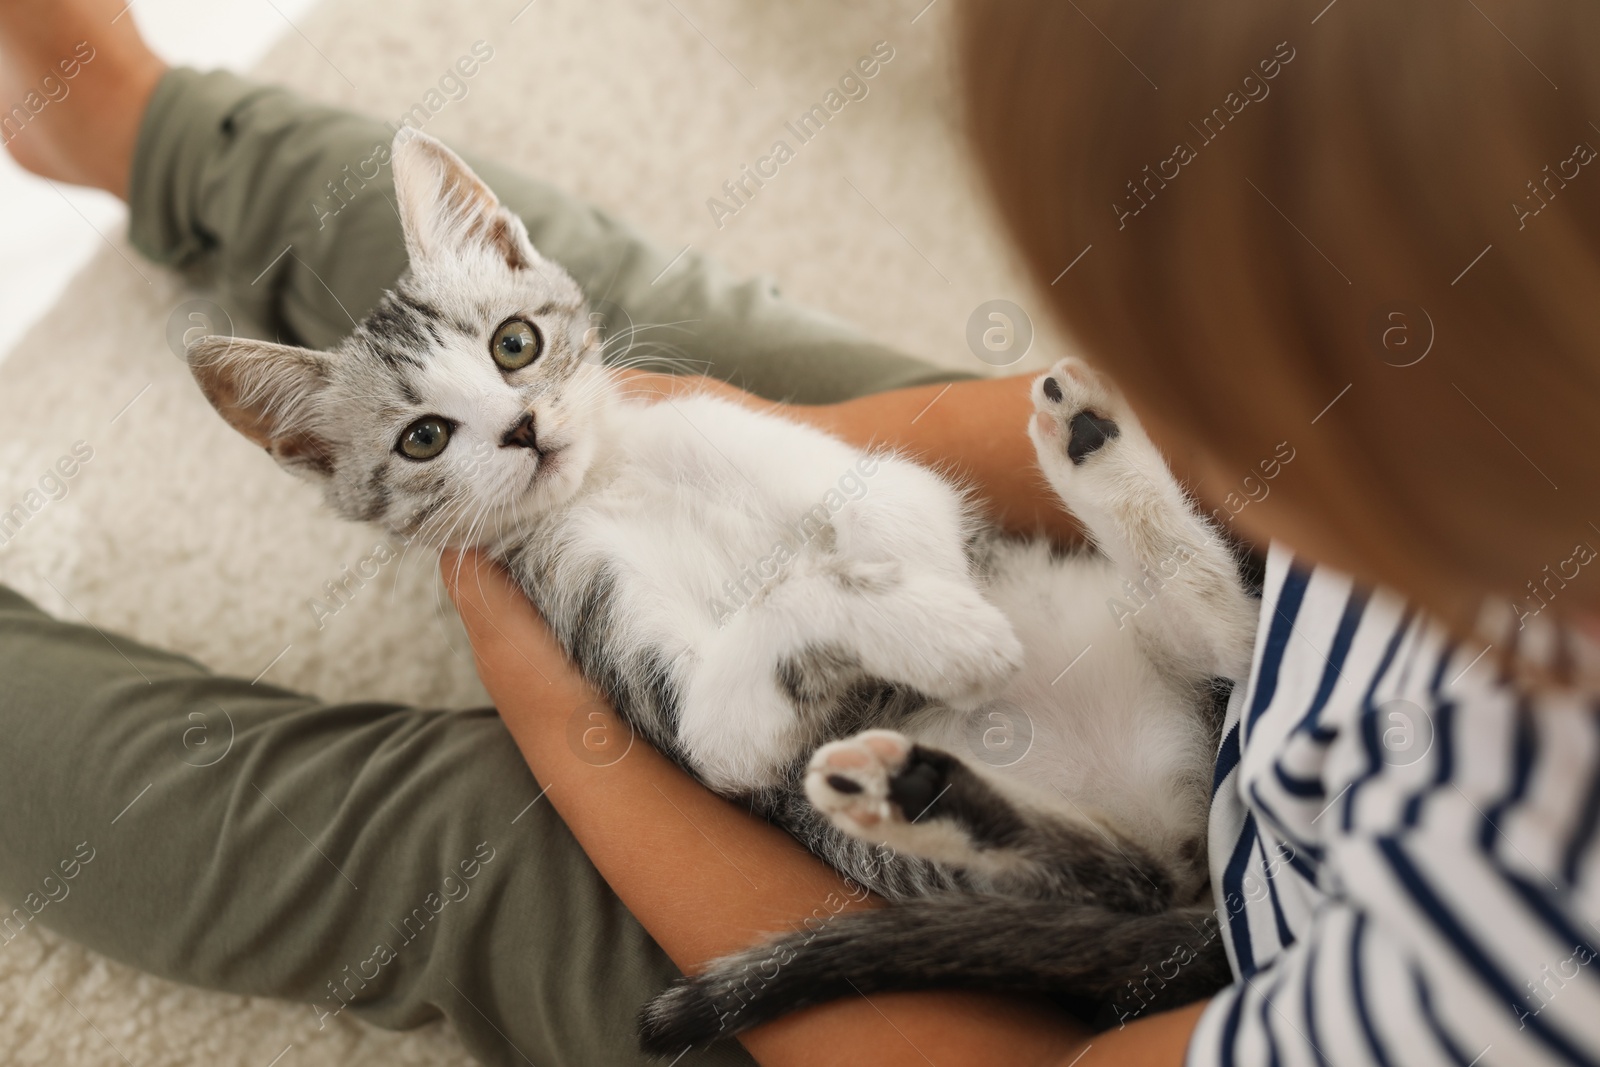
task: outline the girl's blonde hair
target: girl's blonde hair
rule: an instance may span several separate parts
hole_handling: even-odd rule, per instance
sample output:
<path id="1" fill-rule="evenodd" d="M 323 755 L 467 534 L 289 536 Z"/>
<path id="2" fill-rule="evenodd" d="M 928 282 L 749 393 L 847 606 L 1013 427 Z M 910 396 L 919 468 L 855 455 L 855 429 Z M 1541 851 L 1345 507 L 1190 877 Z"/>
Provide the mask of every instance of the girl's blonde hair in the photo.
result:
<path id="1" fill-rule="evenodd" d="M 1158 427 L 1219 463 L 1230 483 L 1198 487 L 1211 502 L 1247 489 L 1282 441 L 1294 450 L 1257 512 L 1292 515 L 1330 548 L 1327 561 L 1400 589 L 1458 623 L 1469 621 L 1486 595 L 1502 595 L 1532 614 L 1600 606 L 1600 506 L 1600 61 L 1600 5 L 1572 1 L 1344 0 L 1334 5 L 1245 0 L 1176 4 L 1160 0 L 969 0 L 961 14 L 960 43 L 971 136 L 1007 223 L 1058 317 Z"/>

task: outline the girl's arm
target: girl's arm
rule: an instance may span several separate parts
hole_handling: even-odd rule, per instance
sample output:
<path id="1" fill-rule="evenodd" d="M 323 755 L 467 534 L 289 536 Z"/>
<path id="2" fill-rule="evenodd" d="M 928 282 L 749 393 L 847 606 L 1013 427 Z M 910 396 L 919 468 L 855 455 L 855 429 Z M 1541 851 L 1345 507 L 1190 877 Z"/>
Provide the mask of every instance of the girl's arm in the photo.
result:
<path id="1" fill-rule="evenodd" d="M 1032 376 L 969 380 L 897 390 L 828 405 L 785 405 L 761 399 L 718 380 L 701 377 L 638 373 L 627 375 L 628 391 L 634 395 L 671 397 L 691 392 L 711 392 L 759 410 L 767 410 L 826 430 L 859 447 L 889 447 L 976 488 L 993 521 L 1017 533 L 1044 532 L 1065 544 L 1083 540 L 1082 530 L 1064 510 L 1039 473 L 1026 425 L 1033 412 L 1030 388 Z"/>

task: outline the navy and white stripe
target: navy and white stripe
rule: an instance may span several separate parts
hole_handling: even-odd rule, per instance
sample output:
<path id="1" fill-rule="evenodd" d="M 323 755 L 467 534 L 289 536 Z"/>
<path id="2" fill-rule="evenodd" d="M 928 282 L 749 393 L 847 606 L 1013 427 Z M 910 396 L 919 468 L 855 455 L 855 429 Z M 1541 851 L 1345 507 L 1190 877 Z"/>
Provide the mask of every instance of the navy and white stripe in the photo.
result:
<path id="1" fill-rule="evenodd" d="M 1499 677 L 1493 656 L 1461 643 L 1390 595 L 1365 592 L 1334 571 L 1304 568 L 1276 545 L 1269 555 L 1252 676 L 1230 702 L 1217 768 L 1210 828 L 1211 865 L 1221 927 L 1238 981 L 1212 1000 L 1190 1044 L 1189 1065 L 1446 1066 L 1600 1064 L 1600 725 L 1595 699 L 1565 693 L 1531 696 Z"/>

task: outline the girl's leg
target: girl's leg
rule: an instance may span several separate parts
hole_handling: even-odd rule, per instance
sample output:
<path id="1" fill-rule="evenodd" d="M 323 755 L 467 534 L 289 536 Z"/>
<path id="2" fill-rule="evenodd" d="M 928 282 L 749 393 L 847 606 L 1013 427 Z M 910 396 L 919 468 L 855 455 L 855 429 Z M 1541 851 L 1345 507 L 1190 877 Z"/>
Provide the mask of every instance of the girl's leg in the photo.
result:
<path id="1" fill-rule="evenodd" d="M 157 86 L 143 120 L 129 180 L 132 237 L 152 259 L 187 269 L 200 281 L 217 287 L 226 310 L 316 347 L 334 344 L 398 277 L 406 261 L 387 158 L 394 128 L 372 119 L 307 102 L 286 90 L 252 83 L 231 74 L 169 71 Z M 634 353 L 648 352 L 656 339 L 689 361 L 689 369 L 711 374 L 773 399 L 824 402 L 957 377 L 869 340 L 840 321 L 783 301 L 769 278 L 736 279 L 692 248 L 681 256 L 655 246 L 625 224 L 551 186 L 488 161 L 471 159 L 472 165 L 526 223 L 536 247 L 571 271 L 613 329 L 663 322 L 675 325 L 643 334 Z"/>
<path id="2" fill-rule="evenodd" d="M 0 898 L 0 953 L 36 921 L 140 969 L 202 987 L 302 1001 L 319 1026 L 345 1012 L 389 1028 L 408 1028 L 443 1014 L 475 1057 L 490 1064 L 624 1064 L 645 1062 L 635 1046 L 633 1013 L 678 973 L 597 874 L 541 792 L 494 712 L 443 712 L 376 704 L 330 706 L 274 688 L 214 676 L 190 661 L 91 628 L 61 623 L 0 587 Z M 684 1057 L 683 1064 L 748 1064 L 743 1050 L 727 1042 L 716 1051 Z"/>

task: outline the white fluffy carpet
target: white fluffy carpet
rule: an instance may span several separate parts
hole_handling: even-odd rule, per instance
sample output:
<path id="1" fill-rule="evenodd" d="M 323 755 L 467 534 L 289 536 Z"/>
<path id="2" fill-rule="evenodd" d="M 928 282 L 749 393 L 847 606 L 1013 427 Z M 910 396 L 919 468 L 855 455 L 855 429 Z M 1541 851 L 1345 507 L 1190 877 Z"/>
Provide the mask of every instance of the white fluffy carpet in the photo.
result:
<path id="1" fill-rule="evenodd" d="M 733 0 L 522 0 L 445 4 L 430 0 L 332 0 L 284 36 L 257 73 L 323 100 L 397 119 L 479 38 L 495 46 L 494 60 L 426 128 L 454 144 L 545 176 L 640 224 L 669 249 L 692 243 L 742 270 L 774 274 L 790 296 L 863 325 L 873 334 L 944 365 L 988 370 L 966 347 L 967 318 L 980 302 L 1002 296 L 1034 310 L 1038 335 L 1021 371 L 1062 350 L 999 236 L 959 142 L 948 48 L 950 2 L 902 1 L 831 0 L 755 5 Z M 0 554 L 0 578 L 52 611 L 189 653 L 221 671 L 270 679 L 331 698 L 372 697 L 451 705 L 483 703 L 456 621 L 441 607 L 432 561 L 418 557 L 392 564 L 320 633 L 308 602 L 328 580 L 369 553 L 377 533 L 332 520 L 306 490 L 214 417 L 164 340 L 168 314 L 187 294 L 118 239 L 88 266 L 0 368 L 7 431 L 0 443 L 0 511 L 17 500 L 80 439 L 95 450 L 63 499 L 45 506 Z M 33 927 L 0 954 L 0 1058 L 10 1064 L 232 1064 L 287 1067 L 466 1063 L 455 1037 L 438 1025 L 398 1035 L 344 1020 L 319 1032 L 309 1009 L 273 1001 L 217 995 L 149 978 Z M 705 201 L 783 135 L 782 124 L 811 107 L 880 39 L 896 50 L 863 99 L 850 104 L 719 231 Z M 437 641 L 420 655 L 409 623 L 425 610 L 438 616 Z"/>

